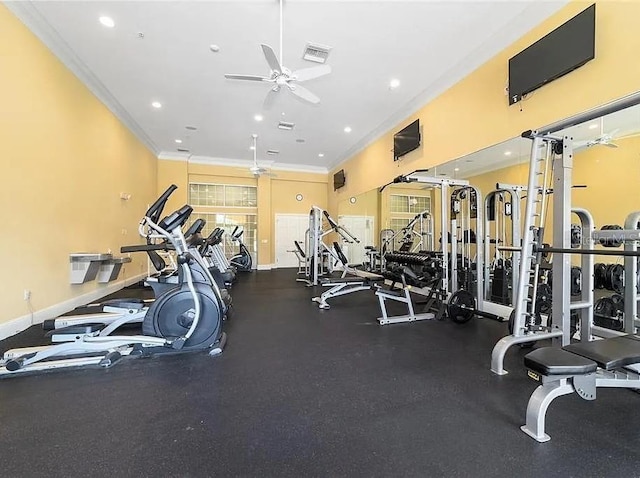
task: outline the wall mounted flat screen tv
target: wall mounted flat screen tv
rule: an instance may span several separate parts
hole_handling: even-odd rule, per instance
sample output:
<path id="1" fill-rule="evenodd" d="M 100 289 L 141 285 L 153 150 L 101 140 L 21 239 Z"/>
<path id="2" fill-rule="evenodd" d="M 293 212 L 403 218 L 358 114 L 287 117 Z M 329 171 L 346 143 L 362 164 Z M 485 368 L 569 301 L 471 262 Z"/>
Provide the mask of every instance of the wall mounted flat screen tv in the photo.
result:
<path id="1" fill-rule="evenodd" d="M 523 96 L 548 83 L 568 73 L 595 58 L 595 3 L 568 21 L 509 60 L 509 105 L 513 104 L 521 100 Z"/>
<path id="2" fill-rule="evenodd" d="M 335 173 L 333 178 L 334 186 L 334 190 L 336 190 L 344 186 L 345 184 L 345 175 L 344 170 L 341 170 L 336 173 Z"/>
<path id="3" fill-rule="evenodd" d="M 421 141 L 419 120 L 416 120 L 394 135 L 394 162 L 407 153 L 416 149 L 420 146 L 420 139 Z"/>

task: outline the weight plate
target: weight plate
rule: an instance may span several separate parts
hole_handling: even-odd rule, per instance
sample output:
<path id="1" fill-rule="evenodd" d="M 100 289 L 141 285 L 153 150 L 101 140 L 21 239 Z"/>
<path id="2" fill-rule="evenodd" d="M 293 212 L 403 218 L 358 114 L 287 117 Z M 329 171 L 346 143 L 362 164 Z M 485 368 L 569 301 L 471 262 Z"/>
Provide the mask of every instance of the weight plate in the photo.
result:
<path id="1" fill-rule="evenodd" d="M 610 297 L 614 304 L 618 309 L 623 310 L 624 308 L 624 298 L 622 295 L 618 294 L 614 294 Z"/>
<path id="2" fill-rule="evenodd" d="M 535 316 L 537 325 L 541 323 L 541 319 L 540 315 L 544 315 L 549 316 L 552 310 L 552 291 L 551 287 L 547 284 L 539 284 L 537 290 L 536 301 L 536 305 L 535 309 L 536 313 Z"/>
<path id="3" fill-rule="evenodd" d="M 460 324 L 468 322 L 475 315 L 475 299 L 472 293 L 462 289 L 454 293 L 449 300 L 447 307 L 447 313 L 449 318 L 454 322 Z"/>
<path id="4" fill-rule="evenodd" d="M 594 284 L 595 288 L 600 289 L 604 289 L 605 287 L 606 279 L 605 274 L 606 268 L 605 264 L 601 263 L 597 263 L 594 267 Z"/>
<path id="5" fill-rule="evenodd" d="M 620 264 L 615 264 L 611 269 L 610 275 L 610 279 L 611 289 L 612 290 L 618 293 L 622 293 L 624 288 L 624 267 Z"/>
<path id="6" fill-rule="evenodd" d="M 581 285 L 582 275 L 581 268 L 576 266 L 571 267 L 570 284 L 570 290 L 571 296 L 576 296 L 580 295 L 581 291 Z"/>

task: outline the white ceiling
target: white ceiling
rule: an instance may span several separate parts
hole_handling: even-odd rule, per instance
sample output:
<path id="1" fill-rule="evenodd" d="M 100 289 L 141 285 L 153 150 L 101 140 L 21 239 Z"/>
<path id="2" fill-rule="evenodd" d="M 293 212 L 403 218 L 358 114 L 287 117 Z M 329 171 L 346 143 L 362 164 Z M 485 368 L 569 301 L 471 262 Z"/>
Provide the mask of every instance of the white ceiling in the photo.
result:
<path id="1" fill-rule="evenodd" d="M 267 43 L 278 53 L 279 21 L 279 0 L 193 2 L 175 1 L 72 1 L 10 2 L 6 5 L 60 57 L 119 118 L 159 156 L 177 157 L 177 147 L 184 148 L 199 159 L 232 163 L 252 160 L 251 133 L 259 134 L 258 160 L 274 160 L 273 168 L 326 170 L 356 153 L 381 134 L 393 128 L 430 99 L 448 88 L 565 4 L 566 0 L 478 1 L 328 1 L 284 0 L 284 65 L 293 70 L 316 65 L 301 59 L 307 41 L 332 46 L 327 64 L 334 70 L 330 75 L 303 84 L 322 99 L 318 106 L 307 104 L 283 90 L 273 110 L 261 111 L 268 84 L 235 82 L 224 78 L 224 73 L 269 75 L 259 43 Z M 275 127 L 280 119 L 296 123 L 294 131 L 282 131 Z M 114 18 L 115 28 L 107 29 L 97 21 L 102 14 Z M 390 78 L 400 79 L 401 86 L 394 91 L 388 88 Z M 281 151 L 278 156 L 265 156 L 267 148 Z M 220 45 L 219 53 L 210 52 L 210 44 Z M 265 116 L 260 124 L 253 119 L 258 112 Z M 151 101 L 162 102 L 162 109 L 153 109 Z M 196 126 L 198 130 L 190 133 L 184 126 Z M 347 135 L 343 130 L 347 124 L 353 131 Z"/>

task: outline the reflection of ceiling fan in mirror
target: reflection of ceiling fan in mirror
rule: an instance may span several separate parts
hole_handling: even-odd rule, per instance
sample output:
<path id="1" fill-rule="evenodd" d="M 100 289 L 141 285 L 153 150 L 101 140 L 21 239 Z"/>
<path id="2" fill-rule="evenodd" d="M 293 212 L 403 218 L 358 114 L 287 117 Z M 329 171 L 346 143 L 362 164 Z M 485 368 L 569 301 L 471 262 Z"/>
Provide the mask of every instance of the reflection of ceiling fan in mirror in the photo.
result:
<path id="1" fill-rule="evenodd" d="M 278 59 L 274 51 L 269 45 L 261 44 L 262 50 L 270 69 L 270 76 L 264 76 L 237 74 L 225 74 L 225 78 L 236 80 L 255 81 L 271 83 L 273 85 L 267 94 L 264 103 L 264 108 L 269 109 L 273 102 L 279 91 L 284 87 L 300 98 L 312 104 L 317 104 L 321 101 L 316 95 L 300 85 L 298 83 L 323 76 L 331 72 L 331 66 L 324 65 L 292 71 L 283 66 L 283 48 L 282 44 L 283 32 L 283 19 L 282 8 L 283 0 L 280 0 L 280 59 Z"/>
<path id="2" fill-rule="evenodd" d="M 599 136 L 593 139 L 582 141 L 577 141 L 574 146 L 574 150 L 581 150 L 595 146 L 604 146 L 610 148 L 617 148 L 620 146 L 614 141 L 624 139 L 640 135 L 640 133 L 638 132 L 621 136 L 617 136 L 620 132 L 620 128 L 617 128 L 611 131 L 605 132 L 604 129 L 604 118 L 600 118 L 600 132 Z"/>

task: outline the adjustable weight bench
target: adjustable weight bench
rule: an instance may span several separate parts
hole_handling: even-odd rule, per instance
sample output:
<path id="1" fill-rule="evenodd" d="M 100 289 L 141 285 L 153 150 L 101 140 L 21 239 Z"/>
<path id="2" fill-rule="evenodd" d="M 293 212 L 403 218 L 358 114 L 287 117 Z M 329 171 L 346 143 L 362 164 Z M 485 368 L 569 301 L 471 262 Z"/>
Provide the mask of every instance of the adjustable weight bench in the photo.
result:
<path id="1" fill-rule="evenodd" d="M 356 269 L 348 265 L 348 260 L 337 242 L 333 243 L 336 259 L 343 265 L 343 272 L 341 277 L 337 278 L 330 278 L 321 280 L 320 284 L 330 288 L 317 297 L 313 297 L 311 301 L 318 302 L 319 308 L 324 309 L 331 308 L 327 301 L 331 298 L 356 292 L 364 290 L 371 290 L 377 282 L 384 281 L 384 276 Z M 352 274 L 348 278 L 347 274 Z"/>
<path id="2" fill-rule="evenodd" d="M 640 364 L 640 337 L 635 335 L 627 335 L 618 337 L 568 345 L 561 349 L 550 347 L 536 349 L 525 356 L 524 361 L 529 377 L 541 383 L 530 397 L 527 408 L 525 425 L 521 427 L 524 432 L 539 442 L 549 441 L 550 437 L 545 432 L 545 418 L 548 407 L 555 398 L 575 392 L 584 400 L 595 400 L 597 387 L 623 388 L 640 389 L 640 374 L 631 366 Z"/>

